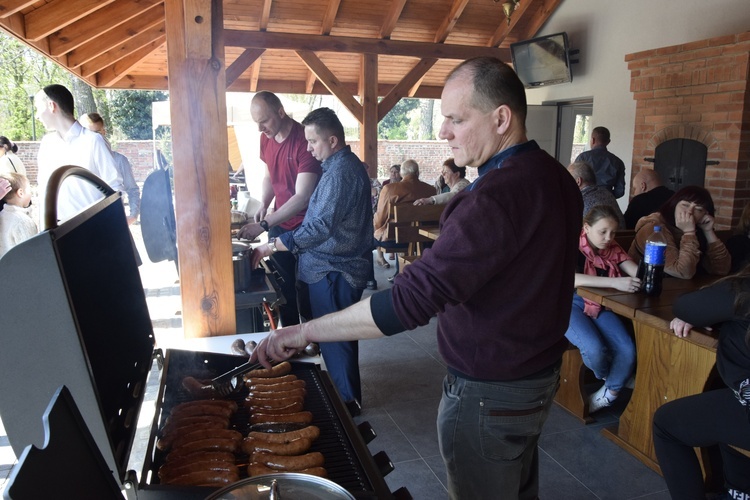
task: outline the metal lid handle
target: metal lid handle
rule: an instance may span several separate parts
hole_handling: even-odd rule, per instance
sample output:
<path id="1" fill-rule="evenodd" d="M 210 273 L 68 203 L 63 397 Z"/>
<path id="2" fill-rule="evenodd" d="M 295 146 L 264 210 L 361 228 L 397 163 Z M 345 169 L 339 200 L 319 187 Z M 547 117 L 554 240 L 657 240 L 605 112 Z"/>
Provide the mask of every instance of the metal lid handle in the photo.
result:
<path id="1" fill-rule="evenodd" d="M 57 204 L 60 186 L 65 179 L 70 176 L 80 177 L 90 183 L 105 195 L 105 197 L 117 193 L 113 189 L 97 176 L 88 170 L 77 166 L 68 165 L 56 169 L 51 175 L 47 185 L 47 190 L 45 196 L 45 212 L 44 217 L 45 229 L 52 229 L 58 227 L 57 218 Z"/>

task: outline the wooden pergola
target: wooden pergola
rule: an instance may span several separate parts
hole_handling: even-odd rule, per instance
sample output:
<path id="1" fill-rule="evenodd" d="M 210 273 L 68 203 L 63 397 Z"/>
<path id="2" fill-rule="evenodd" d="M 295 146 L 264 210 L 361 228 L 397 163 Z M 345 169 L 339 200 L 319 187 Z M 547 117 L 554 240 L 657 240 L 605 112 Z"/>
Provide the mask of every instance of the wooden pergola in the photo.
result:
<path id="1" fill-rule="evenodd" d="M 460 60 L 485 54 L 510 62 L 509 44 L 534 37 L 562 0 L 520 0 L 508 21 L 499 1 L 481 0 L 0 0 L 0 27 L 96 88 L 170 90 L 178 251 L 181 284 L 183 324 L 186 338 L 236 334 L 226 167 L 228 163 L 225 92 L 267 90 L 279 93 L 333 94 L 360 122 L 361 159 L 375 169 L 377 163 L 377 124 L 402 97 L 439 98 L 444 79 Z"/>

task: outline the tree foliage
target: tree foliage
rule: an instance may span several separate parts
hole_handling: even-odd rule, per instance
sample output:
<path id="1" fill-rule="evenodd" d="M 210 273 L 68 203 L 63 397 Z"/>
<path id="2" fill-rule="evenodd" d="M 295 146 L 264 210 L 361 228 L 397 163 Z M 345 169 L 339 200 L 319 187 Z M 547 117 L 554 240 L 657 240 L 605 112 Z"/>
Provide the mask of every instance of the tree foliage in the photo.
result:
<path id="1" fill-rule="evenodd" d="M 419 107 L 419 99 L 405 98 L 399 101 L 380 122 L 378 126 L 378 136 L 380 139 L 399 140 L 404 140 L 408 139 L 408 131 L 411 120 L 409 116 L 409 112 Z"/>
<path id="2" fill-rule="evenodd" d="M 126 138 L 137 140 L 145 140 L 152 139 L 152 102 L 168 100 L 166 93 L 159 91 L 141 91 L 124 90 L 109 92 L 109 107 L 110 127 Z"/>

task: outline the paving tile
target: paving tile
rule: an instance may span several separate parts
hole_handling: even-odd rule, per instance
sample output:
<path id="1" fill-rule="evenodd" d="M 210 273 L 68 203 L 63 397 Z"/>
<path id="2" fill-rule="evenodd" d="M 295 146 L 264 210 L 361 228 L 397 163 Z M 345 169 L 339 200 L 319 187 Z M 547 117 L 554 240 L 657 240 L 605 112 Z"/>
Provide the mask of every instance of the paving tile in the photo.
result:
<path id="1" fill-rule="evenodd" d="M 554 460 L 544 451 L 540 450 L 539 455 L 539 498 L 559 500 L 596 500 L 597 496 L 567 470 Z"/>
<path id="2" fill-rule="evenodd" d="M 419 453 L 421 457 L 432 457 L 441 454 L 438 445 L 436 425 L 440 394 L 435 397 L 399 403 L 393 403 L 384 405 L 386 410 L 400 430 Z"/>
<path id="3" fill-rule="evenodd" d="M 423 358 L 413 359 L 408 362 L 391 364 L 384 366 L 367 366 L 361 369 L 361 377 L 365 382 L 368 391 L 363 398 L 368 405 L 378 404 L 401 403 L 408 401 L 439 397 L 441 392 L 442 382 L 446 372 L 444 367 L 426 354 Z"/>
<path id="4" fill-rule="evenodd" d="M 395 470 L 385 477 L 386 482 L 391 490 L 393 492 L 402 487 L 406 487 L 411 495 L 415 500 L 428 499 L 443 499 L 447 498 L 447 491 L 429 466 L 422 459 L 399 463 Z"/>

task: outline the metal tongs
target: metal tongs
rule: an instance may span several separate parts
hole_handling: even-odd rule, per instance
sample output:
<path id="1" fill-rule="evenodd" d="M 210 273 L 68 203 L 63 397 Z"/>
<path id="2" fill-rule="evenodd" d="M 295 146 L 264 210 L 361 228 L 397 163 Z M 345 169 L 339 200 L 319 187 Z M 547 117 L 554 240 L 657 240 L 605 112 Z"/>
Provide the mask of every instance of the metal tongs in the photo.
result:
<path id="1" fill-rule="evenodd" d="M 211 385 L 219 396 L 224 397 L 238 391 L 242 388 L 242 382 L 238 380 L 238 376 L 253 370 L 258 369 L 263 367 L 261 363 L 249 361 L 211 380 Z M 276 327 L 270 308 L 264 300 L 263 305 L 269 319 L 271 329 L 275 331 Z"/>

